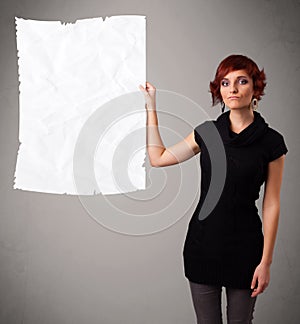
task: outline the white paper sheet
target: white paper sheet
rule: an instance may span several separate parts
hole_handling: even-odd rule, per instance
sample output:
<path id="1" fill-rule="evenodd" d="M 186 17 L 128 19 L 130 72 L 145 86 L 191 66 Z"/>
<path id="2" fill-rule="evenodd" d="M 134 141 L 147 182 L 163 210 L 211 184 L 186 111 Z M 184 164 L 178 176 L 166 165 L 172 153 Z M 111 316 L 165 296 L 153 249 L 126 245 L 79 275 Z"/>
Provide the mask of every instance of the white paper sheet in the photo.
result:
<path id="1" fill-rule="evenodd" d="M 138 84 L 145 84 L 146 76 L 146 16 L 124 15 L 103 18 L 95 18 L 78 20 L 74 23 L 65 24 L 58 21 L 39 21 L 16 18 L 16 32 L 19 72 L 19 114 L 19 138 L 20 144 L 16 164 L 14 188 L 48 193 L 90 195 L 97 193 L 108 194 L 126 192 L 145 188 L 145 169 L 143 165 L 146 153 L 145 148 L 141 148 L 141 144 L 146 142 L 145 124 L 146 120 L 144 105 L 135 108 L 141 110 L 126 117 L 127 110 L 123 111 L 125 117 L 109 121 L 116 126 L 100 130 L 107 133 L 98 145 L 95 160 L 94 171 L 98 185 L 90 184 L 78 188 L 74 182 L 73 167 L 74 150 L 80 133 L 89 118 L 106 103 L 125 94 L 138 91 Z M 127 146 L 122 148 L 121 141 L 138 129 L 139 141 L 131 140 L 131 149 L 136 148 L 139 153 L 134 155 L 132 159 L 126 168 L 133 187 L 125 189 L 115 184 L 112 172 L 112 160 L 116 150 L 125 154 Z M 107 113 L 103 113 L 102 119 L 110 118 Z"/>

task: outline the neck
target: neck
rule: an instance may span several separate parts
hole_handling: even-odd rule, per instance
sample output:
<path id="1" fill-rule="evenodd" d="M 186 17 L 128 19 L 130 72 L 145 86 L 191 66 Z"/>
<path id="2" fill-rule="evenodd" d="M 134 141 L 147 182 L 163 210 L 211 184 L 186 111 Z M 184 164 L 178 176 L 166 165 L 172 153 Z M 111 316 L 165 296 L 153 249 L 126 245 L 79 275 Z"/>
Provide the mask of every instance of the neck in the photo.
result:
<path id="1" fill-rule="evenodd" d="M 234 132 L 238 133 L 240 132 L 254 121 L 254 113 L 252 109 L 246 108 L 244 109 L 231 109 L 229 114 L 230 126 L 231 130 Z"/>

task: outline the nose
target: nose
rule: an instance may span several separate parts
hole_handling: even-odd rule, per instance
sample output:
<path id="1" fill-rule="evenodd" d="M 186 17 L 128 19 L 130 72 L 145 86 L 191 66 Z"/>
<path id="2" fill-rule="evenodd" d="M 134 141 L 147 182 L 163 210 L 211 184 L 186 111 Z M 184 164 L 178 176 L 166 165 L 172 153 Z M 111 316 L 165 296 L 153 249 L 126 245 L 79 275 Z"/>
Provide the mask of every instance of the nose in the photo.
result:
<path id="1" fill-rule="evenodd" d="M 230 84 L 230 90 L 229 88 L 230 93 L 236 93 L 237 92 L 237 88 L 235 83 L 234 82 Z"/>

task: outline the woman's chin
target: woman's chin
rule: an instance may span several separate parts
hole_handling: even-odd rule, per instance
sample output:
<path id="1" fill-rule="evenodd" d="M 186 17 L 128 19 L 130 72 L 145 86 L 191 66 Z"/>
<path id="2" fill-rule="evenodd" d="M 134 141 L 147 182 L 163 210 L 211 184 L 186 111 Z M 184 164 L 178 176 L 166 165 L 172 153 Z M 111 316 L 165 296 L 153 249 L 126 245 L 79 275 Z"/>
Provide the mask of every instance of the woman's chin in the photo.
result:
<path id="1" fill-rule="evenodd" d="M 228 109 L 233 110 L 248 110 L 249 108 L 244 106 L 234 105 L 230 105 L 226 107 L 228 107 Z"/>

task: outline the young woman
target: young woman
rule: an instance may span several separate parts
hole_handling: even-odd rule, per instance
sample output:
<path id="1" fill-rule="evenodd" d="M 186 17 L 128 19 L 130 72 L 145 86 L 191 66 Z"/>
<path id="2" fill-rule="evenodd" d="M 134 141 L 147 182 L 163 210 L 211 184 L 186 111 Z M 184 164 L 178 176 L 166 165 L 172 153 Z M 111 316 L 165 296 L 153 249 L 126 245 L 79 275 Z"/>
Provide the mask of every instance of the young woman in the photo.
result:
<path id="1" fill-rule="evenodd" d="M 270 282 L 270 269 L 277 231 L 280 208 L 280 191 L 283 173 L 285 156 L 288 150 L 281 134 L 267 124 L 262 116 L 256 111 L 258 102 L 263 94 L 266 83 L 264 70 L 260 70 L 254 61 L 244 55 L 230 55 L 219 64 L 214 79 L 210 84 L 213 105 L 220 102 L 222 106 L 222 114 L 213 122 L 220 135 L 226 155 L 226 178 L 221 196 L 212 212 L 204 220 L 198 217 L 201 208 L 210 185 L 211 175 L 211 162 L 208 149 L 201 135 L 201 124 L 196 127 L 185 139 L 166 149 L 161 139 L 158 128 L 158 120 L 156 112 L 156 88 L 147 81 L 145 89 L 141 84 L 140 89 L 145 95 L 147 115 L 147 149 L 151 165 L 155 167 L 161 167 L 183 162 L 200 152 L 201 180 L 201 195 L 195 211 L 190 220 L 183 251 L 185 275 L 189 282 L 193 302 L 198 322 L 202 324 L 222 323 L 221 300 L 222 286 L 226 288 L 227 306 L 227 323 L 252 323 L 255 302 L 258 295 L 264 292 Z M 260 187 L 265 182 L 261 221 L 255 202 L 259 197 Z M 228 111 L 224 112 L 224 106 L 228 107 Z"/>

